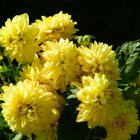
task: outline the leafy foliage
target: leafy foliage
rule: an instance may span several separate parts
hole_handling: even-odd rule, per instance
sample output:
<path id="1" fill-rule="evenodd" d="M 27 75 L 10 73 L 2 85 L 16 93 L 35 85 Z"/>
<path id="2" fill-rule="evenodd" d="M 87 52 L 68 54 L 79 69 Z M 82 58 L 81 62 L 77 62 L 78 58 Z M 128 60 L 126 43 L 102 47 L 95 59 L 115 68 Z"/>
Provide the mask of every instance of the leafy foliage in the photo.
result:
<path id="1" fill-rule="evenodd" d="M 13 137 L 14 133 L 9 129 L 9 127 L 3 117 L 1 113 L 1 108 L 0 111 L 0 139 L 3 140 L 9 140 Z"/>
<path id="2" fill-rule="evenodd" d="M 121 72 L 121 78 L 123 78 L 119 81 L 119 85 L 120 87 L 123 91 L 124 95 L 126 99 L 134 99 L 136 102 L 138 108 L 140 105 L 140 88 L 134 83 L 135 78 L 140 74 L 140 40 L 135 40 L 137 41 L 133 41 L 125 43 L 116 50 L 117 58 L 119 61 L 120 68 Z"/>
<path id="3" fill-rule="evenodd" d="M 121 72 L 121 77 L 124 83 L 124 81 L 130 81 L 134 80 L 139 73 L 140 69 L 140 40 L 136 40 L 138 41 L 134 41 L 128 42 L 117 48 L 119 49 L 116 50 L 117 56 L 117 60 L 118 58 Z"/>
<path id="4" fill-rule="evenodd" d="M 19 72 L 22 68 L 23 64 L 18 64 L 14 61 L 12 62 L 5 58 L 0 62 L 1 63 L 0 70 L 0 91 L 2 92 L 1 86 L 2 87 L 3 85 L 7 85 L 11 83 L 12 81 L 12 83 L 16 83 L 18 81 L 19 73 Z M 16 133 L 12 132 L 9 128 L 9 127 L 4 119 L 4 118 L 1 112 L 1 105 L 2 101 L 0 104 L 0 139 L 3 140 L 12 140 L 15 135 L 16 137 Z M 23 136 L 20 138 L 21 139 Z"/>

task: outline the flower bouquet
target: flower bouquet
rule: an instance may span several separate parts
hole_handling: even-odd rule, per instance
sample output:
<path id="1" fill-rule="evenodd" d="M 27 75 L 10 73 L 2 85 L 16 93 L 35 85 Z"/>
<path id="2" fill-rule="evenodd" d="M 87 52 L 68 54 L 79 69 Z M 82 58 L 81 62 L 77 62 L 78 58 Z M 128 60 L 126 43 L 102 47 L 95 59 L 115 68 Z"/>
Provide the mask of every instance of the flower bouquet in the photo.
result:
<path id="1" fill-rule="evenodd" d="M 33 23 L 29 24 L 29 19 L 28 14 L 17 15 L 12 19 L 7 19 L 5 26 L 1 26 L 0 33 L 0 88 L 1 92 L 0 97 L 0 140 L 7 140 L 86 140 L 119 140 L 140 139 L 140 132 L 139 128 L 140 124 L 140 67 L 140 40 L 128 42 L 119 47 L 115 50 L 113 47 L 104 43 L 96 41 L 94 36 L 90 35 L 79 36 L 75 33 L 79 30 L 74 27 L 77 23 L 72 20 L 70 15 L 59 12 L 60 13 L 48 17 L 42 16 L 42 19 L 38 19 Z"/>

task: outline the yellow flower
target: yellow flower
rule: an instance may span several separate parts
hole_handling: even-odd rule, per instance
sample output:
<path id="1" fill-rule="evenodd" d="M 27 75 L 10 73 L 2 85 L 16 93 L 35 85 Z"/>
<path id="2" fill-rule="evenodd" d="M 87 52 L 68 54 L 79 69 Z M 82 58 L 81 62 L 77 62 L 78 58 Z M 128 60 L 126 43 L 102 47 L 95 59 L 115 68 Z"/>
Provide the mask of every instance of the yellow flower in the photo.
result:
<path id="1" fill-rule="evenodd" d="M 59 109 L 61 107 L 62 101 L 62 97 L 61 97 L 56 94 L 51 93 L 53 92 L 48 92 L 46 89 L 46 85 L 39 85 L 39 82 L 35 81 L 25 80 L 23 82 L 19 81 L 16 85 L 10 84 L 10 86 L 5 86 L 3 87 L 4 93 L 3 93 L 1 98 L 3 99 L 4 103 L 2 103 L 2 113 L 5 119 L 9 126 L 12 131 L 20 132 L 23 134 L 28 135 L 32 133 L 39 135 L 37 134 L 48 132 L 52 124 L 56 123 L 59 118 L 60 114 Z"/>
<path id="2" fill-rule="evenodd" d="M 140 126 L 140 120 L 139 122 L 138 117 L 137 110 L 135 108 L 134 102 L 129 100 L 130 101 L 124 101 L 120 107 L 120 110 L 117 117 L 115 118 L 114 122 L 111 123 L 106 126 L 107 133 L 107 137 L 106 140 L 127 140 L 131 139 L 131 134 L 135 135 L 136 133 L 137 135 L 138 126 Z"/>
<path id="3" fill-rule="evenodd" d="M 22 71 L 20 71 L 20 80 L 23 81 L 26 79 L 28 79 L 34 81 L 39 81 L 40 84 L 45 84 L 48 91 L 52 91 L 55 92 L 55 88 L 53 82 L 51 80 L 47 79 L 45 79 L 45 78 L 41 76 L 41 71 L 42 71 L 44 67 L 41 62 L 40 59 L 41 58 L 36 57 L 36 58 L 32 63 L 31 65 L 28 64 L 23 66 Z"/>
<path id="4" fill-rule="evenodd" d="M 115 51 L 112 50 L 112 46 L 108 46 L 107 44 L 99 43 L 98 44 L 95 40 L 94 44 L 90 44 L 89 47 L 83 46 L 79 47 L 80 56 L 79 58 L 79 62 L 82 66 L 82 70 L 88 73 L 88 75 L 94 75 L 94 73 L 101 73 L 107 75 L 107 76 L 116 80 L 118 80 L 120 79 L 119 75 L 120 73 L 119 69 L 118 62 L 115 58 Z"/>
<path id="5" fill-rule="evenodd" d="M 40 48 L 36 42 L 35 39 L 38 33 L 38 29 L 33 26 L 29 25 L 29 18 L 27 14 L 21 14 L 23 15 L 18 15 L 13 18 L 12 20 L 8 19 L 5 23 L 5 27 L 4 25 L 0 30 L 0 38 L 1 46 L 5 48 L 4 53 L 5 56 L 9 56 L 11 60 L 16 59 L 19 63 L 26 62 L 31 63 L 34 57 L 35 53 L 39 51 L 40 49 Z"/>
<path id="6" fill-rule="evenodd" d="M 20 77 L 21 75 L 20 80 L 24 81 L 26 79 L 34 80 L 35 82 L 35 80 L 40 82 L 41 83 L 45 82 L 44 81 L 44 80 L 41 76 L 40 78 L 40 73 L 43 68 L 43 65 L 42 65 L 40 60 L 36 54 L 36 59 L 34 60 L 33 61 L 31 65 L 28 64 L 23 66 L 22 71 L 20 73 Z"/>
<path id="7" fill-rule="evenodd" d="M 78 114 L 77 118 L 77 122 L 81 122 L 86 121 L 88 122 L 88 126 L 89 128 L 93 128 L 98 125 L 103 126 L 107 123 L 111 121 L 113 121 L 117 114 L 118 106 L 122 100 L 122 97 L 120 92 L 118 88 L 117 89 L 117 84 L 116 82 L 112 80 L 108 80 L 105 75 L 97 74 L 96 72 L 94 79 L 88 76 L 89 77 L 83 76 L 82 79 L 82 83 L 83 87 L 81 87 L 79 91 L 76 93 L 77 97 L 77 98 L 81 103 L 78 108 L 79 113 Z"/>
<path id="8" fill-rule="evenodd" d="M 43 42 L 48 40 L 52 40 L 54 39 L 59 40 L 60 38 L 64 38 L 64 39 L 68 38 L 71 39 L 73 34 L 75 34 L 77 31 L 78 30 L 74 28 L 74 25 L 78 24 L 72 20 L 70 15 L 66 14 L 63 14 L 63 12 L 59 12 L 59 13 L 52 16 L 47 17 L 43 16 L 42 15 L 42 20 L 35 20 L 37 21 L 33 24 L 38 27 L 40 31 L 38 35 L 38 37 L 37 37 L 39 42 Z"/>
<path id="9" fill-rule="evenodd" d="M 66 89 L 66 86 L 71 82 L 77 81 L 80 73 L 80 67 L 77 60 L 78 54 L 77 48 L 73 42 L 69 42 L 69 39 L 65 40 L 61 38 L 59 42 L 55 42 L 47 41 L 42 47 L 44 51 L 44 52 L 40 54 L 41 58 L 44 60 L 45 64 L 44 63 L 44 68 L 41 73 L 41 77 L 52 80 L 54 83 L 54 85 L 57 90 L 60 89 L 63 93 Z"/>

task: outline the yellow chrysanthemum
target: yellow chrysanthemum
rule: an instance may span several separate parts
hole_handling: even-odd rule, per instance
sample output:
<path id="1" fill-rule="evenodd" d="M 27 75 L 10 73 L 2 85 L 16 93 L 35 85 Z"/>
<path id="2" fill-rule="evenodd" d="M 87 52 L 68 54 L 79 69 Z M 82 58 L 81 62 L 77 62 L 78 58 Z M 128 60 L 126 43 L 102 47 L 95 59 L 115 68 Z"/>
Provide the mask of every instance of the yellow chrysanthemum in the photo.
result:
<path id="1" fill-rule="evenodd" d="M 40 73 L 43 68 L 43 65 L 42 65 L 40 60 L 37 56 L 34 61 L 33 61 L 31 65 L 27 64 L 29 65 L 24 65 L 21 72 L 20 73 L 20 77 L 21 75 L 20 80 L 24 81 L 25 79 L 36 80 L 36 81 L 40 81 L 41 84 L 42 82 L 43 84 L 44 80 L 41 76 L 40 78 Z"/>
<path id="2" fill-rule="evenodd" d="M 66 89 L 66 86 L 71 82 L 77 81 L 80 73 L 80 67 L 77 60 L 78 54 L 77 48 L 73 42 L 69 42 L 69 39 L 65 40 L 61 38 L 59 42 L 55 42 L 47 41 L 42 47 L 44 51 L 44 52 L 40 54 L 41 58 L 45 61 L 44 68 L 41 73 L 41 76 L 47 79 L 49 79 L 53 80 L 55 88 L 58 89 L 60 89 L 63 93 Z"/>
<path id="3" fill-rule="evenodd" d="M 63 39 L 69 38 L 69 39 L 73 37 L 71 36 L 77 32 L 77 29 L 74 28 L 74 25 L 78 24 L 72 20 L 70 15 L 68 14 L 63 14 L 62 12 L 58 12 L 60 13 L 53 15 L 55 16 L 50 16 L 48 17 L 42 16 L 42 20 L 35 20 L 37 21 L 33 24 L 35 25 L 39 28 L 40 32 L 39 31 L 38 38 L 37 36 L 39 42 L 43 42 L 48 40 L 52 40 L 54 39 L 59 40 L 61 38 L 65 38 Z"/>
<path id="4" fill-rule="evenodd" d="M 118 108 L 118 106 L 121 102 L 122 101 L 122 97 L 120 92 L 115 81 L 111 80 L 108 80 L 105 75 L 97 74 L 96 72 L 94 79 L 88 76 L 89 77 L 83 76 L 82 79 L 82 85 L 83 85 L 77 93 L 77 98 L 81 103 L 78 108 L 79 113 L 78 114 L 77 118 L 77 122 L 81 122 L 86 121 L 88 122 L 88 126 L 89 128 L 93 128 L 98 125 L 103 126 L 107 123 L 113 121 L 116 116 Z"/>
<path id="5" fill-rule="evenodd" d="M 107 136 L 106 140 L 127 140 L 131 139 L 131 134 L 137 134 L 138 126 L 140 126 L 140 120 L 139 122 L 138 117 L 137 110 L 135 108 L 134 102 L 132 101 L 124 101 L 120 107 L 120 109 L 118 115 L 112 123 L 107 125 L 106 128 L 107 132 Z"/>
<path id="6" fill-rule="evenodd" d="M 5 22 L 5 26 L 3 26 L 0 30 L 0 38 L 1 46 L 5 48 L 4 55 L 6 56 L 8 55 L 12 61 L 15 58 L 18 62 L 23 63 L 21 62 L 26 62 L 30 63 L 33 60 L 35 53 L 39 51 L 40 49 L 40 48 L 36 42 L 35 39 L 38 33 L 38 29 L 33 26 L 29 25 L 29 18 L 27 14 L 24 14 L 16 16 L 11 20 L 9 19 Z"/>
<path id="7" fill-rule="evenodd" d="M 12 131 L 20 132 L 23 134 L 27 135 L 33 133 L 37 135 L 41 133 L 48 132 L 52 124 L 56 123 L 60 115 L 58 108 L 60 108 L 62 101 L 63 101 L 61 97 L 56 94 L 51 93 L 53 92 L 48 92 L 46 89 L 46 85 L 39 85 L 39 82 L 27 80 L 26 80 L 22 82 L 21 81 L 17 83 L 17 85 L 10 84 L 10 86 L 5 86 L 3 87 L 4 93 L 3 93 L 1 98 L 3 99 L 4 103 L 2 103 L 2 113 L 5 119 Z"/>
<path id="8" fill-rule="evenodd" d="M 34 81 L 39 81 L 40 84 L 45 84 L 48 91 L 55 91 L 55 89 L 54 85 L 52 81 L 48 79 L 45 79 L 45 78 L 41 76 L 41 71 L 42 71 L 44 67 L 41 62 L 39 58 L 37 56 L 36 58 L 32 63 L 32 65 L 24 65 L 22 69 L 22 71 L 20 71 L 20 80 L 23 81 L 26 79 L 28 79 Z"/>
<path id="9" fill-rule="evenodd" d="M 79 47 L 80 56 L 79 58 L 79 62 L 82 66 L 82 70 L 88 73 L 89 75 L 92 74 L 94 75 L 94 73 L 101 73 L 107 75 L 107 76 L 116 80 L 120 79 L 119 74 L 120 73 L 119 70 L 118 62 L 115 58 L 115 51 L 112 50 L 112 46 L 108 46 L 107 44 L 99 43 L 98 44 L 95 40 L 94 44 L 90 44 L 89 47 L 83 46 Z"/>

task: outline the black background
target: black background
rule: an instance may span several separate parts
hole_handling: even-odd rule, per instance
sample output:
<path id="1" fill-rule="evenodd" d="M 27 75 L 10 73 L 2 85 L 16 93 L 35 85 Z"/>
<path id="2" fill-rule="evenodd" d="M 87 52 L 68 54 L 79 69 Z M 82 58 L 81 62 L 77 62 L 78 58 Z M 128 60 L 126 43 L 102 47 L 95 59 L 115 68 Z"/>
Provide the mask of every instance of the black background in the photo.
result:
<path id="1" fill-rule="evenodd" d="M 59 12 L 59 11 L 63 11 L 65 13 L 72 15 L 72 19 L 77 22 L 77 26 L 76 26 L 79 30 L 78 34 L 81 35 L 87 34 L 91 34 L 95 36 L 97 40 L 98 41 L 102 42 L 107 43 L 116 47 L 127 41 L 129 41 L 136 40 L 140 38 L 140 4 L 139 0 L 85 0 L 0 0 L 0 26 L 4 25 L 4 24 L 7 19 L 8 18 L 12 18 L 16 15 L 24 13 L 28 13 L 30 18 L 30 22 L 34 22 L 36 18 L 37 19 L 40 18 L 42 15 L 49 16 Z"/>

